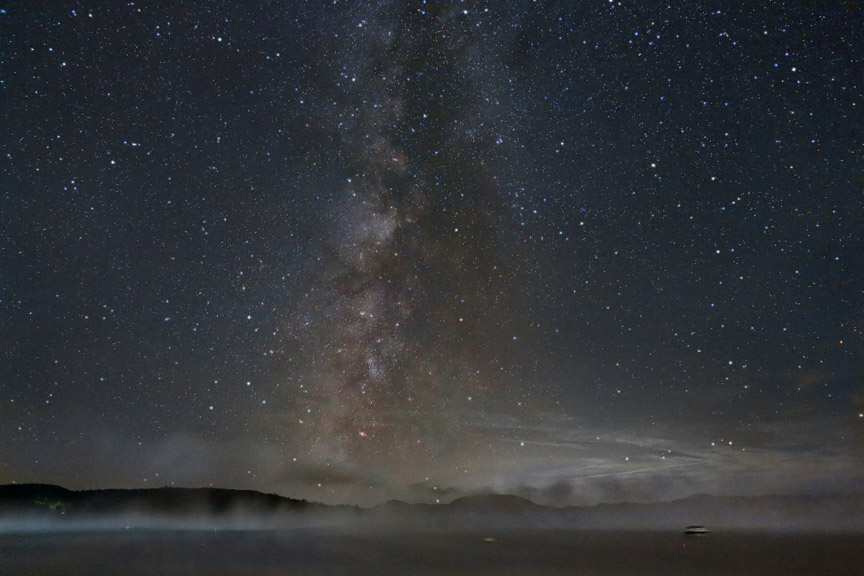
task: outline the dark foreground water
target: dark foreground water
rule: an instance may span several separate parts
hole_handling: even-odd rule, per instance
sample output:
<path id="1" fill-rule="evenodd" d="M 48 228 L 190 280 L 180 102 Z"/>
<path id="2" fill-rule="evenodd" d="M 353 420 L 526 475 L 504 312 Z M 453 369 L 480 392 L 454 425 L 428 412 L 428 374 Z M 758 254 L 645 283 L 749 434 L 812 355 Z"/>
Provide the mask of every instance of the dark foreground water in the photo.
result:
<path id="1" fill-rule="evenodd" d="M 5 576 L 172 575 L 438 575 L 570 575 L 574 576 L 629 575 L 808 575 L 864 575 L 864 535 L 749 533 L 714 533 L 704 538 L 688 538 L 676 533 L 650 532 L 578 532 L 562 531 L 423 533 L 358 533 L 345 530 L 306 529 L 290 531 L 131 531 L 60 533 L 0 534 L 0 574 Z"/>

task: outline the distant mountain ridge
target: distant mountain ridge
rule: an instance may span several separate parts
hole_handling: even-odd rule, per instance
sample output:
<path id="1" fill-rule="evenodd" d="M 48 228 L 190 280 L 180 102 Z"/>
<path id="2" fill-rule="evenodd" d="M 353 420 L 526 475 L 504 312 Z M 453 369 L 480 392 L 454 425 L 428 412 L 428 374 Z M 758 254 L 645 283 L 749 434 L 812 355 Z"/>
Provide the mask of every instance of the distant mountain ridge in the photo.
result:
<path id="1" fill-rule="evenodd" d="M 208 488 L 185 488 L 167 487 L 144 489 L 112 489 L 72 491 L 56 485 L 34 484 L 0 485 L 0 516 L 16 513 L 59 514 L 112 514 L 133 512 L 183 515 L 201 513 L 219 515 L 240 510 L 250 513 L 297 512 L 325 509 L 325 505 L 247 490 Z"/>
<path id="2" fill-rule="evenodd" d="M 59 486 L 40 484 L 0 485 L 0 526 L 17 518 L 62 523 L 91 518 L 159 518 L 168 522 L 192 518 L 202 521 L 243 521 L 244 525 L 254 525 L 257 520 L 268 523 L 312 518 L 339 521 L 378 521 L 392 523 L 421 521 L 424 527 L 505 525 L 509 524 L 542 528 L 583 529 L 680 529 L 693 523 L 717 527 L 781 530 L 808 529 L 826 531 L 864 532 L 864 491 L 830 495 L 793 495 L 733 497 L 698 495 L 670 502 L 601 504 L 596 506 L 555 508 L 539 505 L 515 495 L 483 494 L 461 497 L 447 504 L 412 504 L 400 501 L 391 501 L 370 509 L 319 504 L 256 491 L 209 488 L 179 488 L 117 489 L 72 491 Z"/>
<path id="3" fill-rule="evenodd" d="M 458 509 L 493 509 L 497 511 L 506 510 L 517 511 L 536 510 L 544 507 L 524 498 L 515 495 L 497 494 L 478 494 L 458 498 L 452 501 L 448 506 Z"/>

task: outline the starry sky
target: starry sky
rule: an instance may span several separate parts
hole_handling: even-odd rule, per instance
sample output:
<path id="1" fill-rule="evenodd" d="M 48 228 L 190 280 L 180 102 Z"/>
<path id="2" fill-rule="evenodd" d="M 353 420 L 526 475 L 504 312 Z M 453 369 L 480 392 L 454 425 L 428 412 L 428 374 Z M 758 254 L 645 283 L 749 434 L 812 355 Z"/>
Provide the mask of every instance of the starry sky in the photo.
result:
<path id="1" fill-rule="evenodd" d="M 859 2 L 452 1 L 75 2 L 9 2 L 0 8 L 0 82 L 3 203 L 0 207 L 0 483 L 53 482 L 73 489 L 178 485 L 253 489 L 331 503 L 371 505 L 393 498 L 430 503 L 489 489 L 556 505 L 670 499 L 696 494 L 832 493 L 864 484 L 864 99 L 864 8 Z"/>

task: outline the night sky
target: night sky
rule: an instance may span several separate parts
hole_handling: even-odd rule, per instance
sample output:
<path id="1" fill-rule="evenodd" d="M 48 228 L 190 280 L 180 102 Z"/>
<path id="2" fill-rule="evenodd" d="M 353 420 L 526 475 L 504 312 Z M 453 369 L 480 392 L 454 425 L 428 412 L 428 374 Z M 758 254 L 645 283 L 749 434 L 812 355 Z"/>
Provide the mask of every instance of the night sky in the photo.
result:
<path id="1" fill-rule="evenodd" d="M 155 2 L 7 2 L 0 10 L 2 201 L 0 208 L 0 483 L 54 482 L 72 489 L 177 485 L 252 489 L 331 503 L 370 505 L 393 498 L 429 502 L 492 489 L 554 504 L 661 500 L 696 494 L 832 493 L 864 485 L 864 8 L 859 2 L 665 2 L 618 0 Z"/>

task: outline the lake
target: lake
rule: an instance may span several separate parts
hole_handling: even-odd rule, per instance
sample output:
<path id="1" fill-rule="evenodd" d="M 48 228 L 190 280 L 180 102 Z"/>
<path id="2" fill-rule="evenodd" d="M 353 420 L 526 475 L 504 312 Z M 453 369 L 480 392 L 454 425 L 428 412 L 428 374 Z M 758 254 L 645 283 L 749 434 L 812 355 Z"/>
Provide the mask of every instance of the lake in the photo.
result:
<path id="1" fill-rule="evenodd" d="M 832 575 L 864 575 L 864 534 L 847 535 L 771 533 L 716 533 L 697 539 L 672 532 L 635 532 L 546 530 L 468 531 L 391 530 L 373 524 L 365 528 L 311 528 L 267 531 L 185 530 L 128 530 L 0 534 L 0 574 L 11 576 L 184 575 L 368 575 L 569 575 L 573 576 L 682 575 Z"/>

